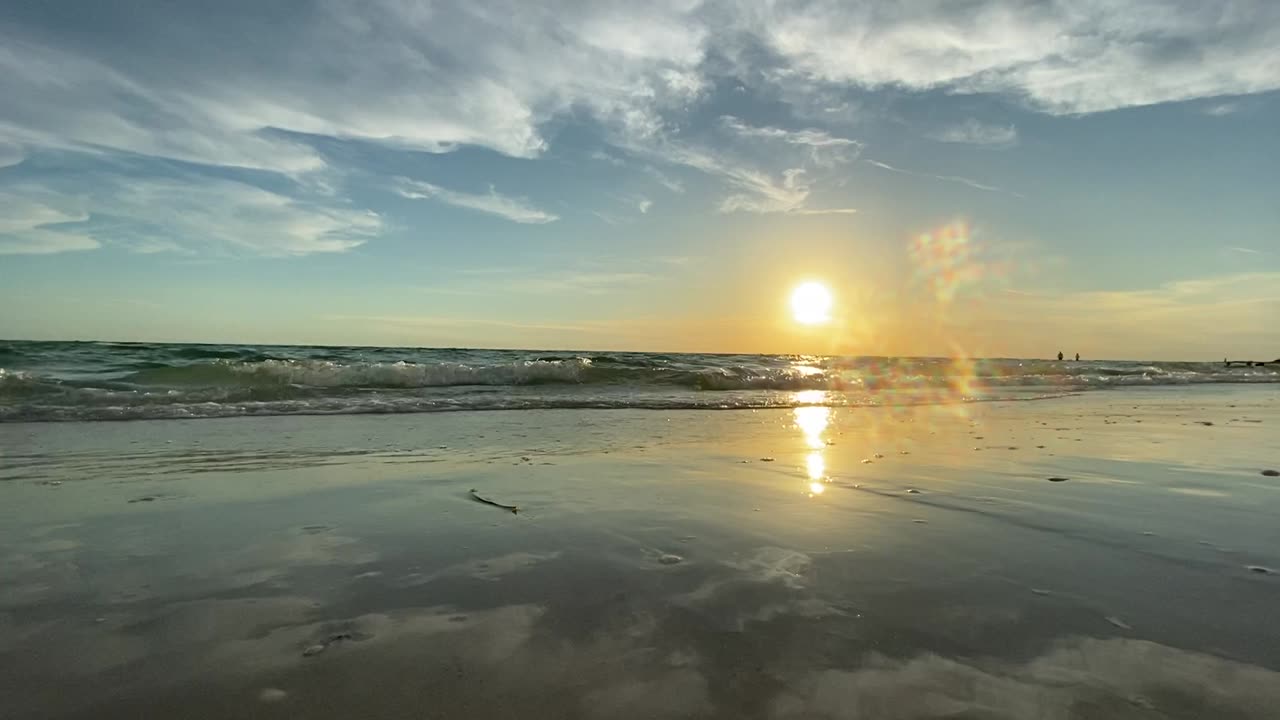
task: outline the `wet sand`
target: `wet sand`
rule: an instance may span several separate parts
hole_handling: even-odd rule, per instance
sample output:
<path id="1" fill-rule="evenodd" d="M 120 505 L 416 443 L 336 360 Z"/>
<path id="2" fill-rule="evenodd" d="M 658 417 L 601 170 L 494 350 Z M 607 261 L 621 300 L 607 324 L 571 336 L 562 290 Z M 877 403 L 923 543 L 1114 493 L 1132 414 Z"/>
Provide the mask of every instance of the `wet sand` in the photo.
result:
<path id="1" fill-rule="evenodd" d="M 928 407 L 701 412 L 565 411 L 0 425 L 0 716 L 9 718 L 1270 718 L 1280 706 L 1280 482 L 1262 471 L 1280 468 L 1280 394 L 1269 387 L 1103 391 L 1053 400 Z M 470 490 L 520 512 L 476 502 Z"/>

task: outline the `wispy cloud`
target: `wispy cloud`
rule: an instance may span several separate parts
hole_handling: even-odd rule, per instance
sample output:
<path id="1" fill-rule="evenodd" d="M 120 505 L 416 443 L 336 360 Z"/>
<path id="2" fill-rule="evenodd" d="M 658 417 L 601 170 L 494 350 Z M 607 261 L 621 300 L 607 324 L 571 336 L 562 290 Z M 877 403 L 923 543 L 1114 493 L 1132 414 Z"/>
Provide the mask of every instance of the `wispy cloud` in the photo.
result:
<path id="1" fill-rule="evenodd" d="M 589 154 L 590 159 L 602 162 L 618 167 L 624 166 L 625 162 L 620 158 L 604 150 L 598 149 Z"/>
<path id="2" fill-rule="evenodd" d="M 0 139 L 0 168 L 10 167 L 21 163 L 25 158 L 25 154 L 23 150 L 19 145 Z"/>
<path id="3" fill-rule="evenodd" d="M 530 331 L 560 331 L 585 332 L 596 328 L 591 324 L 569 324 L 516 322 L 464 317 L 446 316 L 380 315 L 356 315 L 341 314 L 323 316 L 322 320 L 338 322 L 370 323 L 394 326 L 404 329 L 434 330 L 443 329 L 467 330 L 482 327 L 491 329 Z"/>
<path id="4" fill-rule="evenodd" d="M 293 256 L 350 250 L 377 235 L 382 229 L 381 217 L 372 213 L 297 199 L 242 183 L 198 176 L 140 179 L 105 175 L 63 180 L 63 185 L 20 185 L 0 190 L 0 245 L 11 253 L 47 253 L 94 249 L 108 243 L 141 253 L 193 251 L 271 256 Z M 64 183 L 88 180 L 90 191 Z"/>
<path id="5" fill-rule="evenodd" d="M 653 151 L 668 162 L 686 166 L 722 179 L 738 191 L 724 198 L 719 205 L 720 212 L 783 213 L 802 215 L 833 214 L 851 214 L 858 211 L 853 208 L 811 208 L 806 205 L 811 193 L 811 183 L 806 179 L 804 168 L 791 168 L 783 171 L 781 181 L 764 172 L 713 154 L 707 151 L 679 145 L 667 144 Z"/>
<path id="6" fill-rule="evenodd" d="M 666 266 L 666 272 L 688 261 L 684 258 L 660 257 L 639 265 L 633 261 L 614 259 L 591 262 L 577 261 L 574 268 L 562 270 L 532 270 L 522 267 L 467 268 L 453 272 L 459 280 L 441 282 L 429 287 L 428 291 L 452 294 L 483 295 L 506 295 L 511 294 L 534 295 L 600 295 L 653 282 L 661 278 L 659 266 Z"/>
<path id="7" fill-rule="evenodd" d="M 650 176 L 663 187 L 674 193 L 683 193 L 685 188 L 683 183 L 667 175 L 653 166 L 644 166 L 643 171 Z"/>
<path id="8" fill-rule="evenodd" d="M 806 150 L 811 164 L 821 167 L 832 167 L 838 163 L 851 161 L 857 157 L 864 147 L 862 142 L 852 139 L 833 135 L 825 131 L 813 128 L 794 130 L 770 126 L 758 126 L 749 124 L 736 117 L 723 116 L 720 121 L 724 127 L 736 136 L 747 140 L 780 143 Z"/>
<path id="9" fill-rule="evenodd" d="M 517 223 L 530 224 L 543 224 L 553 222 L 559 219 L 557 215 L 537 208 L 524 198 L 504 196 L 499 193 L 491 186 L 488 194 L 474 194 L 450 190 L 430 183 L 403 178 L 398 178 L 394 190 L 403 197 L 411 199 L 428 199 L 500 217 Z"/>
<path id="10" fill-rule="evenodd" d="M 1057 343 L 1055 336 L 1064 336 L 1134 358 L 1217 358 L 1230 347 L 1268 359 L 1275 357 L 1275 318 L 1280 317 L 1280 272 L 1248 272 L 1166 282 L 1151 288 L 1060 293 L 1038 293 L 1009 298 L 991 309 L 996 316 L 989 320 L 1010 329 L 1009 335 L 1051 348 Z"/>
<path id="11" fill-rule="evenodd" d="M 970 144 L 1003 148 L 1016 145 L 1018 141 L 1018 134 L 1016 129 L 1012 124 L 1007 126 L 986 124 L 971 118 L 964 122 L 944 128 L 930 134 L 930 138 L 941 142 Z"/>
<path id="12" fill-rule="evenodd" d="M 831 135 L 825 131 L 814 129 L 789 130 L 776 127 L 750 125 L 735 117 L 725 115 L 721 121 L 727 129 L 742 137 L 761 139 L 774 140 L 790 144 L 817 148 L 838 147 L 861 147 L 862 143 L 856 140 Z"/>
<path id="13" fill-rule="evenodd" d="M 1022 198 L 1022 194 L 961 176 L 944 175 L 907 170 L 879 161 L 871 159 L 865 159 L 867 163 L 873 166 L 884 170 L 906 175 L 928 178 L 961 184 L 976 189 L 989 192 L 1003 193 Z"/>
<path id="14" fill-rule="evenodd" d="M 89 219 L 88 213 L 80 209 L 54 207 L 43 198 L 31 197 L 12 191 L 0 191 L 0 254 L 49 254 L 94 249 L 100 246 L 100 242 L 83 229 L 83 223 Z"/>
<path id="15" fill-rule="evenodd" d="M 1240 104 L 1233 102 L 1225 102 L 1210 105 L 1202 110 L 1204 113 L 1211 116 L 1220 117 L 1236 113 L 1240 108 Z"/>

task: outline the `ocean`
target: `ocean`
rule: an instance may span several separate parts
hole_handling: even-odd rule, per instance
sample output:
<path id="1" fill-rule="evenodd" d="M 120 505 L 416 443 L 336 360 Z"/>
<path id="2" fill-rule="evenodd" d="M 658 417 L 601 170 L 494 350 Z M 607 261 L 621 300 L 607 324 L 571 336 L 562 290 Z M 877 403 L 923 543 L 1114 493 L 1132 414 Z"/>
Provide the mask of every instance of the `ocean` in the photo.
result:
<path id="1" fill-rule="evenodd" d="M 783 408 L 807 405 L 848 406 L 905 405 L 1048 398 L 1083 391 L 1142 386 L 1280 382 L 1280 367 L 1225 368 L 1221 363 L 1132 361 L 1057 362 L 1052 360 L 854 357 L 799 355 L 711 354 L 152 343 L 0 341 L 0 421 L 60 421 L 382 413 L 575 408 L 722 409 Z"/>

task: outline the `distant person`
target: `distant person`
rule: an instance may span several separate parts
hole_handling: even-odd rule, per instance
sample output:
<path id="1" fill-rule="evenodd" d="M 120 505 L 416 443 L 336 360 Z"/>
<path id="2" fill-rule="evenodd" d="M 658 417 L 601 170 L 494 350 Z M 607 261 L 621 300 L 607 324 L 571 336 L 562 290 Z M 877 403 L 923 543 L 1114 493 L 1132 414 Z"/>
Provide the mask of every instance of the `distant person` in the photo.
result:
<path id="1" fill-rule="evenodd" d="M 1062 361 L 1064 359 L 1064 355 L 1060 350 L 1057 355 L 1057 359 L 1058 361 Z"/>
<path id="2" fill-rule="evenodd" d="M 1074 357 L 1075 362 L 1079 362 L 1080 361 L 1080 357 L 1079 353 L 1076 353 Z"/>

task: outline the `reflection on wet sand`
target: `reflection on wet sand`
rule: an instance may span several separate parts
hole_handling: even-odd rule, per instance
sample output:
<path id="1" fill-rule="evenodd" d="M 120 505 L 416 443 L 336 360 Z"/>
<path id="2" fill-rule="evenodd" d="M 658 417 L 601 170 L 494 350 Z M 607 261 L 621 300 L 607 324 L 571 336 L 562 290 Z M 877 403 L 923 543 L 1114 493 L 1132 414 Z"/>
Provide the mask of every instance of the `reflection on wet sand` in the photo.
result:
<path id="1" fill-rule="evenodd" d="M 820 405 L 795 407 L 792 411 L 795 425 L 801 432 L 804 445 L 810 450 L 805 457 L 805 465 L 808 493 L 810 497 L 822 494 L 829 480 L 824 452 L 829 444 L 823 436 L 829 425 L 833 411 L 831 407 Z M 802 391 L 796 395 L 803 398 L 801 402 L 824 403 L 826 393 L 822 391 Z"/>
<path id="2" fill-rule="evenodd" d="M 617 415 L 619 436 L 652 438 L 645 448 L 622 453 L 621 441 L 544 456 L 555 465 L 487 461 L 533 454 L 526 440 L 477 452 L 473 460 L 404 467 L 344 449 L 340 467 L 305 460 L 292 470 L 233 469 L 74 487 L 6 483 L 0 541 L 0 715 L 21 718 L 400 718 L 404 717 L 529 718 L 1270 718 L 1280 703 L 1280 630 L 1268 621 L 1277 577 L 1247 568 L 1279 566 L 1272 527 L 1280 496 L 1245 467 L 1263 466 L 1280 410 L 1272 400 L 1248 408 L 1262 425 L 1198 427 L 1149 409 L 1140 427 L 1104 426 L 1092 399 L 1051 406 L 1101 446 L 1165 439 L 1158 461 L 1050 454 L 1045 412 L 1025 403 L 985 410 L 984 418 L 920 426 L 815 405 L 767 414 Z M 430 431 L 430 421 L 381 418 L 346 422 L 405 444 Z M 582 413 L 545 414 L 538 431 L 548 448 L 583 431 Z M 491 512 L 466 497 L 477 483 L 530 509 L 518 516 Z M 867 438 L 860 427 L 889 427 L 919 452 L 873 458 L 883 435 Z M 172 502 L 129 505 L 132 496 L 175 495 Z M 977 433 L 1004 453 L 969 451 Z M 1199 400 L 1201 413 L 1243 411 Z M 776 454 L 775 463 L 739 463 L 762 452 Z M 317 486 L 319 468 L 346 476 Z M 55 502 L 65 521 L 43 521 Z M 1072 482 L 1045 483 L 1052 471 Z"/>

